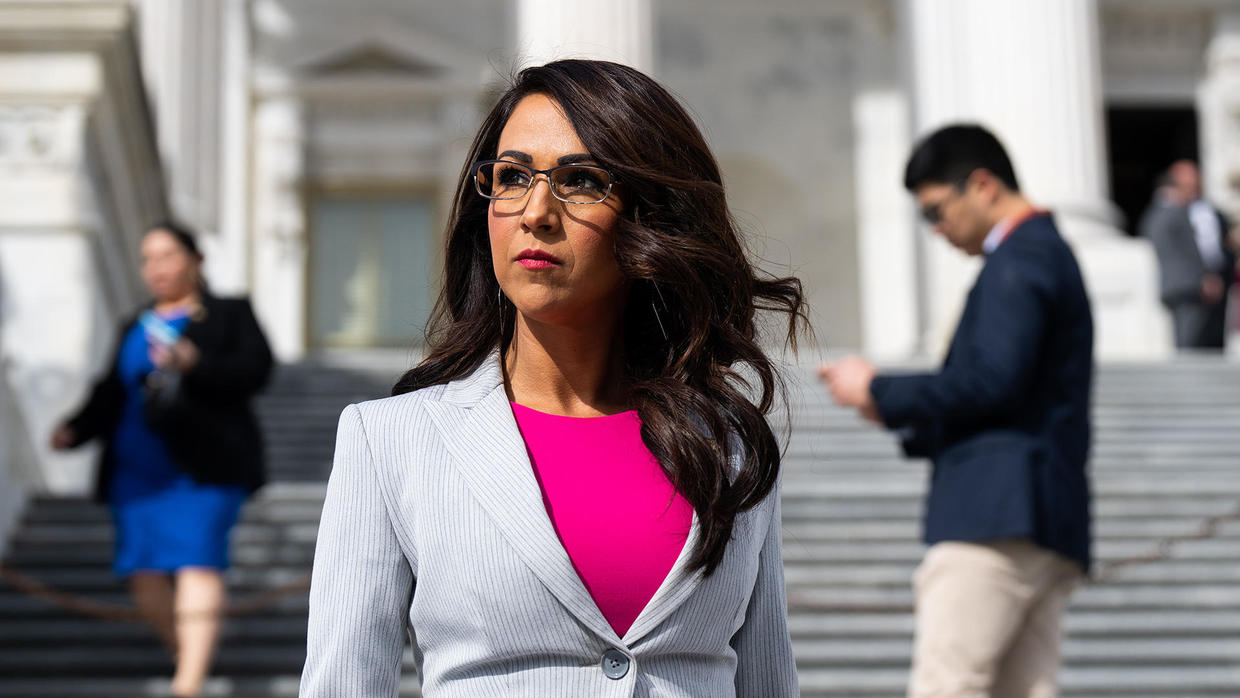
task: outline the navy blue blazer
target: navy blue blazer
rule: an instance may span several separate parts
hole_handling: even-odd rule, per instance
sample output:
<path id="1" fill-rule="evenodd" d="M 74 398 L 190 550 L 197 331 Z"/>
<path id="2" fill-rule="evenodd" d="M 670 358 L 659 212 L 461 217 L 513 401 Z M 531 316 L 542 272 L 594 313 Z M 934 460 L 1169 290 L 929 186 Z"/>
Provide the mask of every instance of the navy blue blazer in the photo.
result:
<path id="1" fill-rule="evenodd" d="M 938 373 L 876 376 L 870 389 L 884 424 L 903 433 L 906 455 L 933 459 L 933 471 L 924 524 L 924 542 L 992 540 L 1021 537 L 1075 560 L 1087 571 L 1091 564 L 1090 497 L 1086 466 L 1090 442 L 1093 326 L 1090 307 L 1076 260 L 1048 214 L 1029 217 L 988 257 L 970 293 L 946 360 Z"/>

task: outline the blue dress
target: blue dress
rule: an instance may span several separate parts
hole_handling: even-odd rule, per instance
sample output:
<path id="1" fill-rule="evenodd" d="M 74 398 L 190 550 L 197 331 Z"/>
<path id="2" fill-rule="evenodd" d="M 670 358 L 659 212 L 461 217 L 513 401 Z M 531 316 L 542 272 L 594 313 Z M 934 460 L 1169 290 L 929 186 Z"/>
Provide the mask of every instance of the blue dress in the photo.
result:
<path id="1" fill-rule="evenodd" d="M 125 405 L 113 439 L 115 467 L 108 494 L 116 530 L 114 570 L 122 578 L 139 571 L 172 573 L 183 567 L 202 567 L 223 570 L 228 566 L 228 534 L 236 522 L 248 491 L 242 486 L 199 484 L 175 464 L 161 436 L 145 425 L 141 387 L 144 379 L 155 368 L 149 355 L 153 339 L 151 330 L 140 321 L 132 327 L 123 340 L 117 367 L 125 389 Z M 190 323 L 187 314 L 159 315 L 166 340 L 169 332 L 177 336 Z"/>

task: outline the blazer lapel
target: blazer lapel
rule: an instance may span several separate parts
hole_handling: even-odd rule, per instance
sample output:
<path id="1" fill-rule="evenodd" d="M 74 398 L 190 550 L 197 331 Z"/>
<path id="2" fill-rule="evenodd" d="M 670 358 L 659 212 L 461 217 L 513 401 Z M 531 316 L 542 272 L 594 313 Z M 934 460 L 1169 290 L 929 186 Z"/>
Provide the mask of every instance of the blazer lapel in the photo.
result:
<path id="1" fill-rule="evenodd" d="M 426 407 L 473 495 L 494 521 L 508 543 L 546 587 L 578 620 L 602 637 L 618 639 L 580 579 L 551 523 L 522 438 L 503 388 L 502 375 L 497 356 L 493 355 L 468 378 L 450 383 L 440 401 L 427 403 Z"/>
<path id="2" fill-rule="evenodd" d="M 690 571 L 689 563 L 700 536 L 699 521 L 695 511 L 685 544 L 671 570 L 650 600 L 640 613 L 623 638 L 624 644 L 631 646 L 652 631 L 676 609 L 694 590 L 703 579 L 701 570 Z"/>

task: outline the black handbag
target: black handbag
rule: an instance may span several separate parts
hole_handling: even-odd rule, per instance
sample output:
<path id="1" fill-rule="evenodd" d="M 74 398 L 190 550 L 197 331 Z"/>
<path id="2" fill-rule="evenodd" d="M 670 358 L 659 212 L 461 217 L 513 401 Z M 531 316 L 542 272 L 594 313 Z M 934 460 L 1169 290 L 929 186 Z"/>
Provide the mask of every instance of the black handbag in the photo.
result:
<path id="1" fill-rule="evenodd" d="M 210 411 L 202 408 L 193 397 L 183 389 L 181 372 L 172 369 L 157 369 L 146 376 L 142 386 L 144 418 L 148 426 L 161 436 L 169 452 L 182 470 L 200 481 L 211 481 L 215 465 L 206 456 L 213 451 L 210 440 L 223 437 L 217 418 L 213 419 Z"/>
<path id="2" fill-rule="evenodd" d="M 181 375 L 179 371 L 168 369 L 156 369 L 147 375 L 143 382 L 142 387 L 144 416 L 148 426 L 160 433 L 167 434 L 171 427 L 174 432 L 176 423 L 186 418 L 185 409 L 182 404 Z"/>

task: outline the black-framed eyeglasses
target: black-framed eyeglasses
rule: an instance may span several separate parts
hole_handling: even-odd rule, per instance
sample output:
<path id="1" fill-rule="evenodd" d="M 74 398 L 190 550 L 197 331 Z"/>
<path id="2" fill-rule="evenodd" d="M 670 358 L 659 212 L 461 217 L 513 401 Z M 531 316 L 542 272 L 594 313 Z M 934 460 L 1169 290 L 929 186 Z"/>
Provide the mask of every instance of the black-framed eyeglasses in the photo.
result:
<path id="1" fill-rule="evenodd" d="M 488 160 L 475 163 L 472 168 L 472 174 L 477 192 L 483 197 L 494 200 L 509 200 L 522 198 L 530 191 L 537 175 L 541 174 L 547 178 L 554 198 L 567 203 L 597 204 L 607 199 L 616 180 L 615 176 L 606 169 L 595 165 L 567 164 L 543 170 L 537 170 L 523 164 L 506 160 Z"/>

